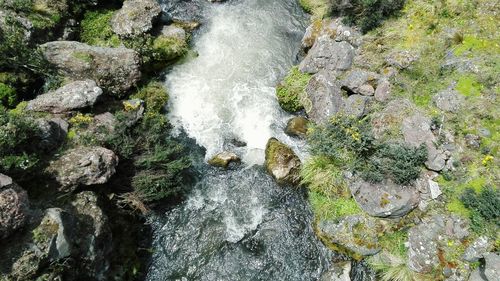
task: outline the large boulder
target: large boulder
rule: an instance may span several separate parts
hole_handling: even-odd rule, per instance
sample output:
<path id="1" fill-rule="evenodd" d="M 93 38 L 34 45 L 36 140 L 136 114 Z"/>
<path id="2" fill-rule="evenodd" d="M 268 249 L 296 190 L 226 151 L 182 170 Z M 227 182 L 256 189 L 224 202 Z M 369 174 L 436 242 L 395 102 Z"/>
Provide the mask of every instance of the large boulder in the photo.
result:
<path id="1" fill-rule="evenodd" d="M 38 256 L 42 259 L 47 259 L 50 261 L 56 261 L 70 256 L 74 251 L 71 239 L 71 237 L 78 234 L 74 232 L 75 222 L 73 216 L 69 213 L 59 208 L 51 208 L 46 210 L 45 214 L 39 226 L 33 230 L 33 241 L 36 247 Z"/>
<path id="2" fill-rule="evenodd" d="M 89 185 L 102 184 L 107 182 L 111 176 L 115 173 L 115 169 L 118 164 L 118 158 L 113 151 L 107 149 L 102 147 L 79 147 L 67 151 L 58 159 L 50 163 L 49 171 L 55 175 L 56 179 L 61 185 L 61 191 L 73 191 L 80 185 Z"/>
<path id="3" fill-rule="evenodd" d="M 371 96 L 375 94 L 375 89 L 377 86 L 377 82 L 379 77 L 378 74 L 368 71 L 357 69 L 355 69 L 348 72 L 345 77 L 341 81 L 341 85 L 350 92 L 355 94 L 359 94 L 367 96 Z"/>
<path id="4" fill-rule="evenodd" d="M 350 116 L 357 118 L 360 118 L 366 115 L 367 108 L 371 98 L 362 95 L 354 94 L 355 95 L 351 95 L 346 99 L 345 100 L 344 107 L 342 111 L 345 115 Z"/>
<path id="5" fill-rule="evenodd" d="M 336 79 L 335 74 L 330 72 L 322 71 L 312 76 L 304 92 L 300 98 L 300 101 L 311 120 L 317 123 L 325 123 L 329 118 L 342 110 L 344 106 L 344 98 L 342 94 L 340 83 Z"/>
<path id="6" fill-rule="evenodd" d="M 367 182 L 362 180 L 360 180 L 348 185 L 354 198 L 360 207 L 371 216 L 380 217 L 395 218 L 402 217 L 418 206 L 420 199 L 419 193 L 417 189 L 412 187 L 407 187 L 398 185 L 388 180 L 383 183 L 376 184 Z"/>
<path id="7" fill-rule="evenodd" d="M 377 223 L 374 218 L 373 218 L 361 214 L 357 215 L 353 215 L 333 220 L 320 220 L 317 224 L 316 229 L 317 233 L 326 245 L 332 245 L 332 247 L 344 250 L 358 257 L 369 256 L 376 254 L 380 251 L 380 247 L 378 243 L 377 232 Z"/>
<path id="8" fill-rule="evenodd" d="M 321 70 L 327 70 L 331 71 L 336 70 L 347 70 L 351 67 L 355 53 L 354 47 L 346 41 L 342 41 L 338 42 L 328 36 L 323 36 L 318 38 L 304 59 L 299 66 L 300 72 L 315 74 Z"/>
<path id="9" fill-rule="evenodd" d="M 84 80 L 82 81 L 78 81 L 72 82 L 56 90 L 38 96 L 33 100 L 29 101 L 26 110 L 56 113 L 61 113 L 88 107 L 93 105 L 102 93 L 102 89 L 98 87 L 95 81 L 89 80 Z"/>
<path id="10" fill-rule="evenodd" d="M 125 0 L 122 7 L 119 11 L 117 11 L 111 20 L 111 25 L 114 32 L 119 35 L 124 37 L 141 35 L 142 34 L 148 32 L 152 29 L 154 20 L 161 14 L 161 7 L 157 0 Z"/>
<path id="11" fill-rule="evenodd" d="M 119 95 L 123 92 L 128 90 L 138 82 L 141 76 L 140 67 L 140 58 L 136 51 L 122 47 L 118 48 L 108 48 L 92 46 L 82 43 L 71 41 L 55 41 L 41 45 L 42 50 L 45 58 L 57 68 L 61 74 L 73 80 L 81 80 L 90 79 L 96 81 L 97 85 L 113 94 Z"/>
<path id="12" fill-rule="evenodd" d="M 0 239 L 6 238 L 17 230 L 25 225 L 29 216 L 29 202 L 27 192 L 19 186 L 9 177 L 3 174 L 0 174 Z"/>
<path id="13" fill-rule="evenodd" d="M 292 149 L 275 138 L 271 138 L 268 142 L 266 146 L 265 157 L 265 165 L 269 174 L 271 174 L 279 184 L 285 184 L 298 185 L 300 182 L 300 176 L 301 162 L 297 155 L 293 151 Z"/>
<path id="14" fill-rule="evenodd" d="M 420 224 L 411 228 L 408 232 L 408 242 L 409 246 L 408 255 L 408 267 L 415 272 L 426 273 L 432 271 L 436 264 L 439 264 L 439 250 L 448 247 L 459 244 L 465 238 L 469 235 L 468 226 L 467 222 L 459 217 L 454 215 L 449 216 L 441 215 L 436 215 L 426 219 Z"/>
<path id="15" fill-rule="evenodd" d="M 352 46 L 357 47 L 361 45 L 362 39 L 361 33 L 357 29 L 343 24 L 341 18 L 328 18 L 330 19 L 325 19 L 320 22 L 316 21 L 311 24 L 307 29 L 302 39 L 301 46 L 304 50 L 306 50 L 312 47 L 317 39 L 318 38 L 324 36 L 328 36 L 338 41 L 346 41 L 352 45 Z"/>

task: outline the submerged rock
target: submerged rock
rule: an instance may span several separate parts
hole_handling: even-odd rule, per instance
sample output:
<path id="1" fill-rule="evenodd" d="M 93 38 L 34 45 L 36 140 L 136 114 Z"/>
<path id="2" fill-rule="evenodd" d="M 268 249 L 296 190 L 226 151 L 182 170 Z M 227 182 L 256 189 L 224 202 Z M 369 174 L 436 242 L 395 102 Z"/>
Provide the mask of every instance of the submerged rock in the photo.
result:
<path id="1" fill-rule="evenodd" d="M 0 174 L 0 239 L 6 238 L 25 225 L 29 216 L 29 202 L 27 192 L 19 186 L 9 177 L 3 174 Z"/>
<path id="2" fill-rule="evenodd" d="M 300 160 L 290 147 L 282 143 L 278 140 L 272 137 L 268 142 L 266 146 L 265 159 L 265 163 L 267 170 L 275 179 L 279 184 L 285 184 L 298 185 L 300 182 L 300 174 L 301 164 Z"/>
<path id="3" fill-rule="evenodd" d="M 324 241 L 326 245 L 330 245 L 335 249 L 346 250 L 348 253 L 353 254 L 358 257 L 369 256 L 379 253 L 380 249 L 378 242 L 376 227 L 376 222 L 373 218 L 361 214 L 357 215 L 353 215 L 341 218 L 337 220 L 322 220 L 317 223 L 317 235 Z"/>
<path id="4" fill-rule="evenodd" d="M 152 29 L 154 20 L 161 14 L 161 5 L 155 0 L 125 0 L 121 9 L 117 11 L 111 20 L 111 25 L 114 32 L 121 36 L 135 36 L 143 34 L 150 31 Z"/>
<path id="5" fill-rule="evenodd" d="M 297 137 L 306 137 L 308 127 L 309 123 L 309 120 L 305 118 L 300 116 L 296 116 L 288 120 L 287 125 L 285 129 L 285 133 L 290 136 Z"/>
<path id="6" fill-rule="evenodd" d="M 115 169 L 118 164 L 118 158 L 113 151 L 107 149 L 102 147 L 79 147 L 67 151 L 58 159 L 50 163 L 49 171 L 55 174 L 56 179 L 61 185 L 61 191 L 74 191 L 78 185 L 87 185 L 102 184 L 107 182 L 111 176 L 115 173 Z"/>
<path id="7" fill-rule="evenodd" d="M 299 100 L 304 107 L 308 116 L 316 123 L 324 123 L 333 115 L 341 111 L 344 106 L 344 98 L 342 95 L 340 83 L 336 79 L 334 74 L 328 72 L 322 71 L 312 76 L 307 85 L 303 95 Z"/>
<path id="8" fill-rule="evenodd" d="M 33 100 L 29 101 L 26 110 L 33 111 L 38 111 L 56 113 L 61 113 L 84 108 L 91 106 L 95 103 L 99 96 L 103 93 L 102 89 L 98 87 L 95 81 L 89 80 L 85 80 L 83 81 L 78 81 L 72 82 L 56 90 L 38 96 Z"/>
<path id="9" fill-rule="evenodd" d="M 218 167 L 226 168 L 228 167 L 230 163 L 238 162 L 241 160 L 238 155 L 232 152 L 226 151 L 225 151 L 218 154 L 211 158 L 208 162 L 210 165 Z"/>
<path id="10" fill-rule="evenodd" d="M 57 68 L 61 74 L 73 80 L 81 80 L 90 79 L 95 81 L 98 86 L 114 94 L 119 94 L 128 90 L 138 82 L 141 76 L 140 67 L 140 58 L 136 51 L 122 47 L 118 48 L 108 48 L 92 46 L 82 43 L 71 41 L 55 41 L 40 45 L 45 58 Z"/>
<path id="11" fill-rule="evenodd" d="M 355 53 L 352 45 L 345 41 L 338 42 L 328 36 L 323 36 L 318 38 L 304 59 L 299 66 L 300 72 L 315 74 L 321 70 L 326 70 L 330 71 L 337 70 L 347 70 L 351 67 Z"/>
<path id="12" fill-rule="evenodd" d="M 375 184 L 360 180 L 348 186 L 349 187 L 354 198 L 360 207 L 371 216 L 379 217 L 396 218 L 404 216 L 417 207 L 420 201 L 419 191 L 416 188 L 401 186 L 389 181 L 379 184 Z"/>

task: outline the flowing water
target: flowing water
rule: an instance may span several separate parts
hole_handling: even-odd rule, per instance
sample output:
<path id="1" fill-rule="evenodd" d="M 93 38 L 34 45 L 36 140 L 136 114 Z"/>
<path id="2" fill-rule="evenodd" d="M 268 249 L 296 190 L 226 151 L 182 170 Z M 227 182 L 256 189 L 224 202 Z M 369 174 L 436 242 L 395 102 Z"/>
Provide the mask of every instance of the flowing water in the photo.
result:
<path id="1" fill-rule="evenodd" d="M 290 145 L 303 156 L 303 143 L 283 135 L 283 128 L 289 116 L 280 109 L 275 98 L 275 86 L 294 62 L 308 20 L 294 0 L 234 0 L 224 4 L 207 5 L 203 17 L 207 21 L 194 39 L 194 49 L 200 54 L 196 58 L 174 67 L 166 76 L 166 85 L 170 93 L 169 118 L 179 132 L 183 132 L 206 150 L 195 166 L 201 176 L 183 203 L 153 218 L 153 254 L 147 280 L 288 280 L 317 280 L 328 267 L 331 255 L 317 239 L 311 227 L 312 215 L 303 193 L 295 189 L 279 187 L 262 167 L 266 142 L 274 136 Z M 203 160 L 225 149 L 230 149 L 242 156 L 243 162 L 240 167 L 226 171 L 208 166 Z M 235 139 L 246 146 L 233 145 Z"/>

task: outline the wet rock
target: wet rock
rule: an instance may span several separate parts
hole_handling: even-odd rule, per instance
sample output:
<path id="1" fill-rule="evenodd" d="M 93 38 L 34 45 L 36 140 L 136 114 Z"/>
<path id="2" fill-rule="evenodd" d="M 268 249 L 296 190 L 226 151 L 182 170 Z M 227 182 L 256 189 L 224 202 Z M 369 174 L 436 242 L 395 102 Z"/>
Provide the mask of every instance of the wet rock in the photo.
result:
<path id="1" fill-rule="evenodd" d="M 456 91 L 451 89 L 446 89 L 448 90 L 441 91 L 435 95 L 433 97 L 433 101 L 439 109 L 444 110 L 442 111 L 454 112 L 458 111 L 461 107 L 466 98 Z"/>
<path id="2" fill-rule="evenodd" d="M 370 98 L 365 96 L 359 95 L 355 94 L 357 95 L 350 95 L 345 101 L 343 111 L 344 114 L 358 118 L 359 118 L 363 117 L 366 113 L 366 109 L 368 104 L 370 100 Z"/>
<path id="3" fill-rule="evenodd" d="M 344 105 L 344 99 L 341 92 L 340 84 L 332 73 L 322 71 L 312 76 L 307 85 L 303 95 L 300 99 L 301 104 L 303 105 L 307 114 L 311 120 L 317 123 L 323 123 L 327 121 L 329 117 L 341 111 Z"/>
<path id="4" fill-rule="evenodd" d="M 226 151 L 225 151 L 218 154 L 211 158 L 208 162 L 210 165 L 218 167 L 227 168 L 231 162 L 232 163 L 240 162 L 240 160 L 239 156 L 232 152 Z"/>
<path id="5" fill-rule="evenodd" d="M 484 273 L 488 281 L 497 280 L 500 275 L 500 255 L 496 253 L 489 253 L 484 255 L 485 262 Z"/>
<path id="6" fill-rule="evenodd" d="M 351 281 L 350 275 L 351 269 L 351 262 L 349 261 L 346 261 L 342 262 L 334 263 L 321 277 L 319 281 Z"/>
<path id="7" fill-rule="evenodd" d="M 288 119 L 287 125 L 285 129 L 285 133 L 290 136 L 297 137 L 306 137 L 309 123 L 309 120 L 303 117 L 299 116 L 295 117 L 294 117 L 289 120 Z"/>
<path id="8" fill-rule="evenodd" d="M 100 147 L 79 147 L 67 151 L 58 159 L 50 163 L 49 171 L 55 175 L 56 179 L 61 185 L 61 191 L 74 191 L 78 185 L 87 185 L 102 184 L 107 182 L 111 176 L 115 173 L 115 169 L 118 164 L 118 158 L 113 151 Z"/>
<path id="9" fill-rule="evenodd" d="M 141 76 L 140 67 L 140 59 L 138 53 L 133 50 L 121 47 L 119 48 L 110 48 L 98 47 L 72 41 L 55 41 L 40 45 L 46 59 L 56 67 L 61 74 L 73 80 L 81 80 L 90 79 L 95 81 L 97 85 L 113 94 L 119 94 L 128 90 L 138 82 Z"/>
<path id="10" fill-rule="evenodd" d="M 411 228 L 408 233 L 409 237 L 408 266 L 411 270 L 421 273 L 426 273 L 431 271 L 435 265 L 439 263 L 438 252 L 440 247 L 447 247 L 451 240 L 455 240 L 457 243 L 461 243 L 460 241 L 469 235 L 467 222 L 455 215 L 448 216 L 440 215 L 436 215 L 425 220 L 420 224 Z"/>
<path id="11" fill-rule="evenodd" d="M 151 30 L 152 29 L 154 20 L 160 15 L 161 11 L 160 4 L 155 0 L 125 0 L 123 4 L 122 8 L 116 12 L 110 22 L 113 30 L 118 35 L 126 37 L 141 35 Z"/>
<path id="12" fill-rule="evenodd" d="M 268 142 L 266 146 L 265 157 L 265 165 L 267 170 L 279 184 L 285 184 L 298 185 L 300 182 L 300 174 L 301 164 L 300 160 L 290 147 L 282 143 L 278 140 L 272 137 Z"/>
<path id="13" fill-rule="evenodd" d="M 336 245 L 343 249 L 353 253 L 358 256 L 369 256 L 378 253 L 380 249 L 378 242 L 376 227 L 376 221 L 372 218 L 361 215 L 352 215 L 335 220 L 322 220 L 318 222 L 317 227 L 318 236 L 324 241 L 326 245 Z"/>
<path id="14" fill-rule="evenodd" d="M 68 131 L 69 124 L 64 120 L 60 118 L 54 118 L 50 119 L 38 119 L 35 121 L 39 129 L 40 135 L 40 142 L 38 145 L 39 148 L 45 151 L 50 151 L 60 146 L 65 139 Z"/>
<path id="15" fill-rule="evenodd" d="M 175 38 L 181 41 L 186 41 L 187 37 L 186 33 L 184 29 L 176 25 L 175 25 L 171 24 L 173 25 L 164 26 L 161 31 L 160 34 L 163 36 L 171 38 Z"/>
<path id="16" fill-rule="evenodd" d="M 484 254 L 489 251 L 490 246 L 490 242 L 487 236 L 480 236 L 469 245 L 464 252 L 462 259 L 468 262 L 475 262 L 479 260 L 481 258 L 483 258 Z"/>
<path id="17" fill-rule="evenodd" d="M 385 79 L 382 79 L 382 80 L 378 82 L 378 85 L 375 91 L 374 96 L 375 100 L 380 101 L 378 102 L 383 102 L 387 101 L 390 97 L 391 91 L 391 85 L 389 81 Z"/>
<path id="18" fill-rule="evenodd" d="M 390 54 L 385 58 L 386 62 L 389 66 L 392 66 L 397 68 L 401 70 L 405 69 L 411 66 L 412 63 L 418 60 L 419 56 L 415 54 L 405 50 L 406 51 L 397 51 L 393 52 Z"/>
<path id="19" fill-rule="evenodd" d="M 464 138 L 465 140 L 466 145 L 470 148 L 472 148 L 476 149 L 480 148 L 481 143 L 481 139 L 479 136 L 471 134 L 466 134 Z"/>
<path id="20" fill-rule="evenodd" d="M 354 198 L 360 207 L 371 216 L 380 217 L 397 218 L 405 215 L 418 206 L 420 199 L 419 192 L 415 188 L 402 186 L 396 184 L 390 181 L 387 181 L 383 183 L 375 184 L 360 180 L 348 185 Z"/>
<path id="21" fill-rule="evenodd" d="M 351 67 L 355 52 L 353 46 L 347 42 L 344 41 L 338 42 L 327 36 L 323 36 L 318 38 L 304 59 L 299 66 L 299 71 L 306 73 L 316 73 L 322 70 L 334 71 L 335 70 L 347 70 Z"/>
<path id="22" fill-rule="evenodd" d="M 96 82 L 89 80 L 85 80 L 83 81 L 78 81 L 72 82 L 56 90 L 38 96 L 33 100 L 29 101 L 26 110 L 33 111 L 38 111 L 56 113 L 61 113 L 84 108 L 91 106 L 95 103 L 99 96 L 103 93 L 102 89 L 97 86 Z"/>
<path id="23" fill-rule="evenodd" d="M 355 94 L 359 94 L 367 96 L 371 96 L 374 95 L 377 82 L 378 78 L 378 74 L 371 72 L 359 69 L 355 69 L 348 72 L 345 78 L 341 82 L 342 87 L 346 89 L 350 92 Z"/>
<path id="24" fill-rule="evenodd" d="M 26 224 L 29 216 L 29 202 L 27 192 L 15 183 L 13 182 L 12 178 L 0 173 L 0 239 L 6 238 L 22 227 Z"/>

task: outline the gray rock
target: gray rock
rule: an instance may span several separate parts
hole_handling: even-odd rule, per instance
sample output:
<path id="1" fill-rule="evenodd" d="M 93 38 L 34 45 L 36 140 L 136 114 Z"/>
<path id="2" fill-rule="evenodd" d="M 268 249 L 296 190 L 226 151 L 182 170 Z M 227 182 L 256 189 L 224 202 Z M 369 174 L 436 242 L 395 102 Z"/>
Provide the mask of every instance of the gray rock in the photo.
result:
<path id="1" fill-rule="evenodd" d="M 32 21 L 27 18 L 16 13 L 12 11 L 6 9 L 4 10 L 0 10 L 0 31 L 6 34 L 13 34 L 18 32 L 22 32 L 22 39 L 26 42 L 31 41 L 34 36 L 34 27 Z"/>
<path id="2" fill-rule="evenodd" d="M 418 225 L 411 228 L 408 233 L 409 240 L 408 263 L 408 267 L 412 270 L 421 273 L 429 273 L 439 261 L 438 256 L 438 249 L 441 247 L 446 247 L 450 240 L 454 240 L 458 243 L 463 239 L 469 235 L 467 222 L 459 217 L 454 215 L 450 216 L 436 215 L 434 217 L 428 218 Z"/>
<path id="3" fill-rule="evenodd" d="M 333 244 L 338 245 L 359 256 L 369 256 L 378 253 L 380 249 L 378 242 L 376 227 L 376 221 L 372 218 L 361 215 L 352 215 L 335 220 L 320 220 L 317 225 L 317 232 L 320 238 L 328 244 Z"/>
<path id="4" fill-rule="evenodd" d="M 173 25 L 164 26 L 161 31 L 160 34 L 167 37 L 174 38 L 178 39 L 179 40 L 184 41 L 188 38 L 184 29 L 176 25 L 171 24 Z"/>
<path id="5" fill-rule="evenodd" d="M 442 111 L 454 112 L 458 111 L 461 107 L 466 98 L 456 91 L 451 89 L 447 89 L 447 90 L 440 91 L 440 92 L 433 96 L 433 101 L 439 109 L 444 110 Z"/>
<path id="6" fill-rule="evenodd" d="M 383 102 L 387 101 L 390 97 L 391 93 L 391 86 L 390 82 L 386 79 L 381 79 L 378 83 L 378 85 L 376 89 L 374 94 L 375 100 L 380 101 L 378 102 Z"/>
<path id="7" fill-rule="evenodd" d="M 368 104 L 370 100 L 370 98 L 362 95 L 359 95 L 355 94 L 348 97 L 345 101 L 343 111 L 344 114 L 358 118 L 359 118 L 363 117 L 366 113 L 366 109 Z"/>
<path id="8" fill-rule="evenodd" d="M 464 252 L 462 259 L 468 262 L 475 262 L 479 260 L 481 258 L 483 258 L 484 254 L 489 250 L 490 246 L 490 242 L 487 236 L 480 236 L 469 245 Z"/>
<path id="9" fill-rule="evenodd" d="M 127 114 L 127 118 L 126 125 L 128 126 L 132 126 L 137 123 L 140 119 L 142 119 L 145 109 L 144 105 L 146 105 L 144 101 L 140 99 L 132 99 L 123 102 L 124 108 Z"/>
<path id="10" fill-rule="evenodd" d="M 386 104 L 384 108 L 380 111 L 374 113 L 371 121 L 372 125 L 372 130 L 373 134 L 376 139 L 380 139 L 384 138 L 388 136 L 393 140 L 397 137 L 393 135 L 394 130 L 395 131 L 399 132 L 403 118 L 415 110 L 415 105 L 406 99 L 395 99 Z"/>
<path id="11" fill-rule="evenodd" d="M 389 66 L 392 66 L 402 70 L 407 68 L 414 62 L 419 59 L 418 55 L 415 54 L 405 50 L 406 51 L 397 51 L 393 52 L 390 54 L 385 58 L 386 62 Z"/>
<path id="12" fill-rule="evenodd" d="M 121 9 L 117 11 L 111 20 L 111 25 L 114 32 L 121 36 L 127 37 L 140 35 L 152 30 L 154 20 L 161 14 L 161 6 L 156 0 L 125 0 Z"/>
<path id="13" fill-rule="evenodd" d="M 296 116 L 288 120 L 287 125 L 285 129 L 285 133 L 290 136 L 297 137 L 306 137 L 307 132 L 309 123 L 309 120 L 305 118 L 300 116 Z"/>
<path id="14" fill-rule="evenodd" d="M 56 261 L 70 256 L 74 250 L 73 249 L 71 238 L 76 233 L 73 233 L 74 227 L 74 219 L 72 215 L 59 208 L 51 208 L 46 210 L 45 214 L 39 226 L 33 230 L 33 239 L 37 250 L 35 251 L 41 259 L 47 259 L 50 261 Z"/>
<path id="15" fill-rule="evenodd" d="M 19 186 L 9 177 L 3 174 L 0 174 L 0 240 L 11 235 L 17 230 L 21 228 L 26 224 L 29 217 L 29 202 L 27 192 Z"/>
<path id="16" fill-rule="evenodd" d="M 371 216 L 380 217 L 397 218 L 405 215 L 418 206 L 420 199 L 418 190 L 414 188 L 401 186 L 389 181 L 383 183 L 377 184 L 370 183 L 365 181 L 360 180 L 348 185 L 354 198 L 360 207 Z"/>
<path id="17" fill-rule="evenodd" d="M 227 168 L 231 162 L 232 163 L 240 162 L 241 158 L 233 152 L 225 151 L 218 154 L 211 158 L 208 162 L 210 165 L 218 167 Z"/>
<path id="18" fill-rule="evenodd" d="M 356 47 L 360 46 L 362 41 L 361 33 L 356 29 L 349 26 L 344 25 L 341 18 L 328 18 L 330 19 L 325 19 L 320 22 L 313 22 L 306 30 L 301 42 L 301 47 L 306 50 L 312 47 L 317 39 L 318 38 L 324 36 L 328 36 L 338 41 L 345 41 Z"/>
<path id="19" fill-rule="evenodd" d="M 85 80 L 83 81 L 78 81 L 72 82 L 56 90 L 38 96 L 33 100 L 29 101 L 26 110 L 56 113 L 61 113 L 84 108 L 91 106 L 95 103 L 98 97 L 103 93 L 102 89 L 97 86 L 96 82 L 89 80 Z"/>
<path id="20" fill-rule="evenodd" d="M 375 92 L 375 88 L 377 84 L 378 74 L 371 72 L 359 69 L 355 69 L 348 72 L 344 79 L 342 79 L 341 84 L 344 88 L 353 93 L 368 96 L 372 96 Z"/>
<path id="21" fill-rule="evenodd" d="M 480 268 L 476 268 L 470 275 L 468 280 L 471 281 L 489 281 L 484 274 L 485 273 L 481 271 Z"/>
<path id="22" fill-rule="evenodd" d="M 343 261 L 345 262 L 341 262 L 335 263 L 321 276 L 319 281 L 351 281 L 350 275 L 351 269 L 351 262 L 349 261 Z"/>
<path id="23" fill-rule="evenodd" d="M 81 80 L 90 79 L 96 81 L 97 85 L 113 94 L 118 95 L 128 90 L 138 82 L 141 76 L 140 67 L 140 58 L 136 51 L 122 47 L 118 48 L 107 48 L 92 46 L 77 42 L 71 41 L 55 41 L 40 45 L 46 59 L 56 67 L 62 75 L 74 80 Z"/>
<path id="24" fill-rule="evenodd" d="M 36 123 L 39 129 L 41 142 L 38 145 L 41 150 L 50 151 L 58 147 L 65 139 L 68 132 L 69 124 L 64 120 L 60 118 L 56 117 L 51 119 L 37 119 Z"/>
<path id="25" fill-rule="evenodd" d="M 449 152 L 442 149 L 440 149 L 436 148 L 434 143 L 426 143 L 427 147 L 428 154 L 428 158 L 426 162 L 424 163 L 427 169 L 438 172 L 444 169 L 446 165 L 446 163 L 450 156 Z"/>
<path id="26" fill-rule="evenodd" d="M 265 157 L 265 165 L 268 172 L 279 184 L 284 184 L 298 185 L 300 182 L 300 177 L 301 161 L 291 148 L 274 138 L 270 138 L 266 146 Z"/>
<path id="27" fill-rule="evenodd" d="M 484 255 L 485 262 L 484 273 L 488 281 L 498 280 L 498 279 L 500 275 L 500 255 L 496 253 L 489 253 Z"/>
<path id="28" fill-rule="evenodd" d="M 102 184 L 107 182 L 111 176 L 115 173 L 115 169 L 118 164 L 118 158 L 113 151 L 100 147 L 79 147 L 67 151 L 58 159 L 50 163 L 49 171 L 55 175 L 56 179 L 61 185 L 61 191 L 74 191 L 78 185 L 89 185 Z"/>
<path id="29" fill-rule="evenodd" d="M 322 70 L 326 70 L 330 71 L 337 70 L 348 70 L 351 66 L 355 54 L 353 46 L 347 42 L 344 41 L 338 42 L 327 36 L 323 36 L 318 38 L 304 59 L 299 66 L 299 71 L 306 73 L 316 73 Z"/>
<path id="30" fill-rule="evenodd" d="M 324 123 L 333 115 L 341 111 L 344 106 L 344 99 L 342 95 L 340 84 L 332 73 L 322 71 L 312 76 L 303 94 L 300 98 L 300 101 L 311 120 L 317 123 Z"/>

